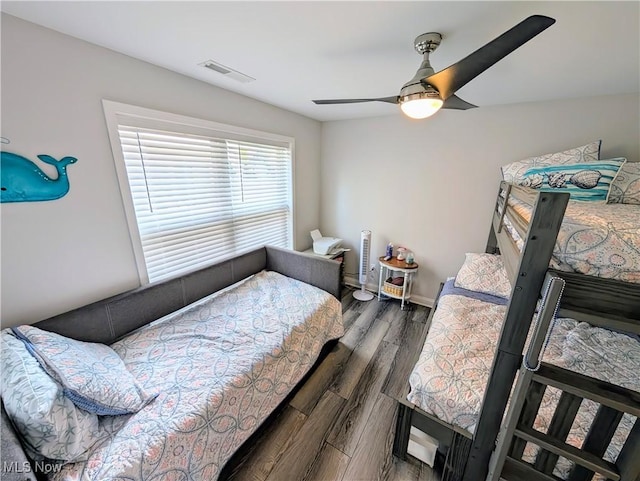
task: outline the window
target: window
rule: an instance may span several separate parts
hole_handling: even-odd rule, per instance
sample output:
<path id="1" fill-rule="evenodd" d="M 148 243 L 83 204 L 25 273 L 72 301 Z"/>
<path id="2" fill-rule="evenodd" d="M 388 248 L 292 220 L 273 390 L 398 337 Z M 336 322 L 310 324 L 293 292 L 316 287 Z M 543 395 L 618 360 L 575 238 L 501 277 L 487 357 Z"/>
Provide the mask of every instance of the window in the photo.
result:
<path id="1" fill-rule="evenodd" d="M 292 153 L 293 139 L 145 109 L 104 101 L 104 107 L 141 282 L 146 283 L 187 272 L 266 244 L 292 248 Z"/>

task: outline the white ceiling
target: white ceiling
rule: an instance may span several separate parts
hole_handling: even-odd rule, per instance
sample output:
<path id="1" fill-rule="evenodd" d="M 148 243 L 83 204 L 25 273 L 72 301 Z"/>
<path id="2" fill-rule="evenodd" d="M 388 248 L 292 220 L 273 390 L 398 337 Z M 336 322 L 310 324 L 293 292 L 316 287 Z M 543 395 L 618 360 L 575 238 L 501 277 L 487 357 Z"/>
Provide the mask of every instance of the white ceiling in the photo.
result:
<path id="1" fill-rule="evenodd" d="M 640 2 L 550 2 L 364 1 L 348 2 L 326 1 L 311 2 L 99 1 L 1 1 L 1 11 L 90 42 L 318 120 L 332 120 L 394 114 L 399 111 L 396 105 L 378 103 L 314 106 L 312 99 L 393 96 L 416 71 L 422 58 L 412 49 L 415 36 L 432 31 L 443 33 L 443 43 L 430 59 L 436 72 L 461 59 L 533 13 L 554 17 L 558 22 L 456 92 L 463 99 L 480 106 L 635 92 L 640 91 Z M 244 85 L 197 65 L 209 58 L 257 79 Z"/>

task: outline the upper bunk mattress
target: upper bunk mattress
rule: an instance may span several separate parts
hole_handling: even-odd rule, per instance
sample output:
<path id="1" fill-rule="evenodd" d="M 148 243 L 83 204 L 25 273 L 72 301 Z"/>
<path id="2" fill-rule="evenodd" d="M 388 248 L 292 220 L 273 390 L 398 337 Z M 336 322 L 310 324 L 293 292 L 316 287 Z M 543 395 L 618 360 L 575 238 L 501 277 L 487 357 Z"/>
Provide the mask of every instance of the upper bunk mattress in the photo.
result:
<path id="1" fill-rule="evenodd" d="M 603 278 L 608 278 L 640 284 L 640 206 L 624 204 L 604 204 L 592 202 L 583 202 L 569 201 L 555 245 L 551 265 L 555 268 Z M 531 207 L 510 197 L 509 203 L 519 215 L 528 222 L 531 215 Z M 506 226 L 521 248 L 522 242 L 513 226 Z"/>
<path id="2" fill-rule="evenodd" d="M 315 287 L 273 272 L 262 271 L 228 290 L 215 294 L 140 329 L 110 346 L 123 358 L 127 367 L 146 391 L 160 393 L 154 401 L 132 416 L 101 417 L 100 428 L 109 436 L 105 441 L 97 443 L 84 461 L 66 465 L 52 478 L 56 480 L 176 480 L 211 481 L 217 479 L 222 468 L 235 451 L 285 398 L 313 365 L 326 341 L 340 337 L 343 333 L 341 304 L 335 297 Z"/>
<path id="3" fill-rule="evenodd" d="M 424 411 L 452 425 L 474 432 L 479 415 L 495 352 L 507 307 L 455 294 L 440 296 L 423 349 L 409 379 L 411 390 L 407 399 Z M 576 372 L 635 390 L 640 392 L 640 342 L 628 336 L 592 326 L 572 319 L 556 319 L 544 356 L 543 361 Z M 598 404 L 584 399 L 566 443 L 579 447 L 584 439 L 597 410 Z M 533 428 L 546 432 L 560 396 L 558 389 L 548 387 Z M 634 417 L 625 415 L 607 451 L 607 459 L 615 460 L 628 432 L 633 426 Z M 569 467 L 560 465 L 558 475 L 563 476 Z M 531 459 L 536 453 L 530 447 L 525 453 Z"/>

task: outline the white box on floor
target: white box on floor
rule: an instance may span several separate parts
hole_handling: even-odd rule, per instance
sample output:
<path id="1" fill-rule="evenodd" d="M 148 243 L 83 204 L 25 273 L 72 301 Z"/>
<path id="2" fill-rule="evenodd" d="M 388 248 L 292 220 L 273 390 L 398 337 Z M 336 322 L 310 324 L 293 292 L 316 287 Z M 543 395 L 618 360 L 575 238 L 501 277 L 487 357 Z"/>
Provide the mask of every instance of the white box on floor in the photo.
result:
<path id="1" fill-rule="evenodd" d="M 414 427 L 411 427 L 407 452 L 411 455 L 423 462 L 431 467 L 433 467 L 435 457 L 439 443 L 438 440 L 430 436 Z"/>

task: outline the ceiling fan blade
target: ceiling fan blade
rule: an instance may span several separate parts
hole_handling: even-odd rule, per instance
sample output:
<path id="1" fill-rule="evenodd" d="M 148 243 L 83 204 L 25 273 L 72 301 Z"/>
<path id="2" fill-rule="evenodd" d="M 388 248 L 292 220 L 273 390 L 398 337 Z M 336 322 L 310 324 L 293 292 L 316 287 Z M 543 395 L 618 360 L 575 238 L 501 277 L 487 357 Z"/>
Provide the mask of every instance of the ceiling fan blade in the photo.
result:
<path id="1" fill-rule="evenodd" d="M 398 96 L 393 96 L 391 97 L 378 98 L 356 99 L 340 99 L 318 100 L 313 100 L 314 103 L 319 105 L 330 104 L 341 104 L 354 103 L 371 102 L 375 101 L 396 104 L 400 101 Z"/>
<path id="2" fill-rule="evenodd" d="M 509 54 L 555 23 L 555 19 L 540 15 L 535 15 L 529 17 L 495 39 L 456 63 L 422 80 L 436 88 L 443 99 L 447 99 L 467 83 Z"/>
<path id="3" fill-rule="evenodd" d="M 465 110 L 473 108 L 477 108 L 477 106 L 465 101 L 456 95 L 452 95 L 445 100 L 443 104 L 442 108 L 446 109 Z"/>

